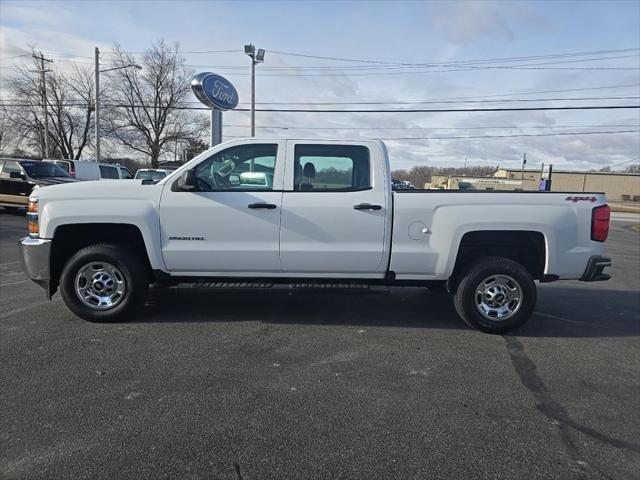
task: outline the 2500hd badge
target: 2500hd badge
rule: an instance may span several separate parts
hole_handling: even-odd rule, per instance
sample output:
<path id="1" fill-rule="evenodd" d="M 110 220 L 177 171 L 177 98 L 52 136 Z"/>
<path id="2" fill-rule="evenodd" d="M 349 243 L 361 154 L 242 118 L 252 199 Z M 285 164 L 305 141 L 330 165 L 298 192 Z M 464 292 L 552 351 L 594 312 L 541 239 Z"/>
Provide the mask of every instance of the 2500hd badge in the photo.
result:
<path id="1" fill-rule="evenodd" d="M 205 237 L 201 237 L 181 236 L 173 236 L 169 237 L 169 240 L 188 240 L 186 241 L 193 240 L 205 240 Z"/>

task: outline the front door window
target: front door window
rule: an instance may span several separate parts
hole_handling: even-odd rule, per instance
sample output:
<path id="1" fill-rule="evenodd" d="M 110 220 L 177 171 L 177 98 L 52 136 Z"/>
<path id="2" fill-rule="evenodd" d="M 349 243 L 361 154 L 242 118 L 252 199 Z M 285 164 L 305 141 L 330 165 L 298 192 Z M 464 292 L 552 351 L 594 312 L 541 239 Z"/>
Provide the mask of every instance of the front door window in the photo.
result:
<path id="1" fill-rule="evenodd" d="M 199 191 L 268 191 L 273 190 L 273 185 L 277 151 L 277 144 L 251 144 L 228 148 L 213 155 L 199 164 L 195 168 Z"/>

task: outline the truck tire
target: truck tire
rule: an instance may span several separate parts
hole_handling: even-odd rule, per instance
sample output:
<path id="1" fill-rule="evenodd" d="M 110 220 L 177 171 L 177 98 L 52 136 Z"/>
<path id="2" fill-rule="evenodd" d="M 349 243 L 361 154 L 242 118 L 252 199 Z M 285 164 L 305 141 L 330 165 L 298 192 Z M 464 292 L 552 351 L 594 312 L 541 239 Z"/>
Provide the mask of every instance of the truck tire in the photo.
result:
<path id="1" fill-rule="evenodd" d="M 502 257 L 489 257 L 470 265 L 463 274 L 454 296 L 454 306 L 459 316 L 470 326 L 487 333 L 500 334 L 514 331 L 524 324 L 531 316 L 535 307 L 537 294 L 534 280 L 528 271 L 520 264 L 512 260 Z"/>
<path id="2" fill-rule="evenodd" d="M 60 279 L 60 291 L 66 305 L 76 315 L 86 320 L 94 322 L 105 322 L 121 320 L 130 314 L 144 302 L 149 285 L 149 277 L 144 263 L 125 247 L 112 244 L 95 244 L 81 249 L 67 261 L 63 268 Z"/>

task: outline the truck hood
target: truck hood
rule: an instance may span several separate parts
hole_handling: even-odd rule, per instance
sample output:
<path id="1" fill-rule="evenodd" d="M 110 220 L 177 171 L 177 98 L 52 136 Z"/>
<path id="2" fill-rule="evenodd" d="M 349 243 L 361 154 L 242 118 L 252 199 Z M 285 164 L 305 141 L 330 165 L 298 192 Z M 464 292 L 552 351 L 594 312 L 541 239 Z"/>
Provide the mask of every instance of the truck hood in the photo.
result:
<path id="1" fill-rule="evenodd" d="M 38 178 L 30 177 L 29 180 L 32 183 L 40 187 L 62 184 L 73 183 L 81 181 L 71 177 L 40 177 Z"/>
<path id="2" fill-rule="evenodd" d="M 141 181 L 137 180 L 99 180 L 95 181 L 78 181 L 46 186 L 37 189 L 36 194 L 41 202 L 47 202 L 53 200 L 94 200 L 98 199 L 106 201 L 114 199 L 145 199 L 156 198 L 161 191 L 161 186 L 153 185 L 143 185 Z"/>

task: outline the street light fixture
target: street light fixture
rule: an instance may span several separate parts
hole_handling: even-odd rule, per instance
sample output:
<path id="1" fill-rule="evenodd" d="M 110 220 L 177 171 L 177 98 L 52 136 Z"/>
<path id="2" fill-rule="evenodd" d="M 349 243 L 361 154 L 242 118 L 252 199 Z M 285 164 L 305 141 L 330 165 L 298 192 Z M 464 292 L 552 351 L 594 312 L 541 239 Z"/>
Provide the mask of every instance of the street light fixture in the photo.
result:
<path id="1" fill-rule="evenodd" d="M 142 70 L 143 67 L 137 64 L 128 64 L 128 65 L 117 67 L 111 68 L 109 69 L 99 70 L 99 73 L 103 73 L 115 70 L 117 70 L 132 67 L 138 70 Z"/>
<path id="2" fill-rule="evenodd" d="M 96 158 L 96 162 L 100 162 L 100 99 L 99 74 L 102 73 L 127 68 L 134 68 L 140 71 L 143 67 L 137 64 L 130 64 L 122 66 L 101 70 L 99 68 L 99 57 L 100 53 L 98 47 L 95 47 L 95 121 L 95 138 L 96 146 L 95 150 Z"/>
<path id="3" fill-rule="evenodd" d="M 263 49 L 258 49 L 256 53 L 256 47 L 252 44 L 244 45 L 244 52 L 250 57 L 252 61 L 251 86 L 251 137 L 255 137 L 255 68 L 256 64 L 264 62 L 265 50 Z"/>

